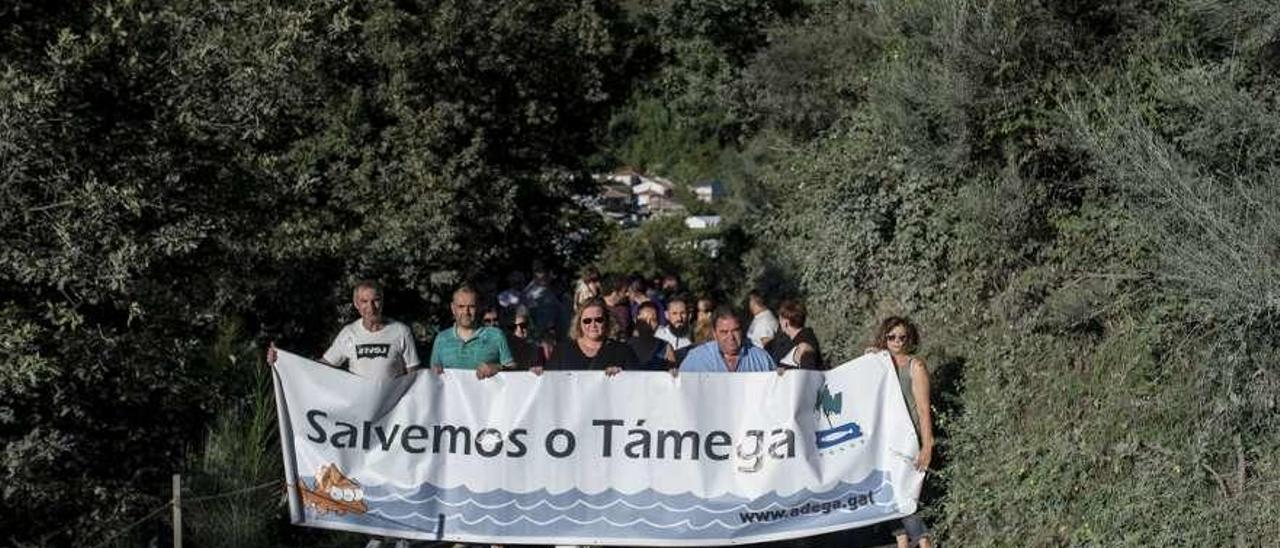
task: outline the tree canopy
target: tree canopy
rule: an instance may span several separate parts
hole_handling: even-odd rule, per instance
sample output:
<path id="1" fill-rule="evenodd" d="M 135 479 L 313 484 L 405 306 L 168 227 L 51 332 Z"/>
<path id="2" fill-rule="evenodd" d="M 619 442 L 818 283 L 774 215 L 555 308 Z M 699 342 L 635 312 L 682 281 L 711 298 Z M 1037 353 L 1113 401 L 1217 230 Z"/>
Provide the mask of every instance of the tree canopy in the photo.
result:
<path id="1" fill-rule="evenodd" d="M 522 268 L 536 258 L 565 273 L 589 263 L 611 272 L 679 271 L 693 286 L 733 298 L 754 287 L 807 301 L 810 321 L 834 364 L 860 353 L 871 326 L 890 312 L 916 318 L 934 379 L 939 455 L 923 508 L 943 542 L 968 546 L 1243 545 L 1277 538 L 1280 438 L 1276 199 L 1280 6 L 1275 1 L 1093 0 L 1079 2 L 775 0 L 604 2 L 121 0 L 50 3 L 19 0 L 0 6 L 0 430 L 5 485 L 0 527 L 21 544 L 68 544 L 114 530 L 159 503 L 167 474 L 192 462 L 207 427 L 217 436 L 235 430 L 234 409 L 261 381 L 257 356 L 268 339 L 312 350 L 338 329 L 353 280 L 370 277 L 387 283 L 391 314 L 427 330 L 455 283 Z M 697 251 L 701 236 L 669 218 L 621 231 L 580 205 L 598 189 L 588 172 L 627 164 L 688 183 L 715 178 L 726 186 L 724 249 L 714 260 Z M 205 465 L 263 467 L 208 450 Z M 269 411 L 256 414 L 250 448 L 266 435 Z"/>
<path id="2" fill-rule="evenodd" d="M 233 320 L 248 326 L 253 341 L 271 337 L 304 349 L 331 335 L 353 279 L 377 278 L 398 289 L 399 314 L 424 320 L 442 312 L 429 308 L 455 284 L 534 255 L 567 266 L 591 256 L 597 243 L 582 232 L 601 223 L 574 199 L 594 190 L 581 160 L 594 151 L 606 115 L 624 93 L 628 51 L 615 9 L 604 2 L 296 2 L 292 1 L 79 2 L 60 7 L 24 1 L 1 8 L 0 89 L 0 308 L 4 309 L 0 348 L 0 438 L 4 439 L 5 512 L 0 529 L 39 535 L 72 523 L 86 539 L 157 500 L 154 485 L 179 464 L 215 409 L 243 385 L 243 367 L 204 359 L 218 332 Z"/>

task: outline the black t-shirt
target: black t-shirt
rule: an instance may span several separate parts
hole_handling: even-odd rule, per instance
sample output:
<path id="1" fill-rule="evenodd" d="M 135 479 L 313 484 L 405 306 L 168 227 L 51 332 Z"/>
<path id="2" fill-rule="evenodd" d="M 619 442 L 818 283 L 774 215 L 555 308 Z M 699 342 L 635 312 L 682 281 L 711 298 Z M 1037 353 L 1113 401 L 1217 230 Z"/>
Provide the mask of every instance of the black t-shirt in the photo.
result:
<path id="1" fill-rule="evenodd" d="M 542 351 L 539 346 L 531 341 L 519 338 L 507 333 L 506 336 L 508 345 L 513 357 L 515 365 L 514 369 L 522 370 L 544 365 L 542 357 Z"/>
<path id="2" fill-rule="evenodd" d="M 627 342 L 637 359 L 639 369 L 665 371 L 669 368 L 665 358 L 666 349 L 668 345 L 666 341 L 653 337 L 641 337 L 637 336 L 631 338 Z"/>
<path id="3" fill-rule="evenodd" d="M 557 345 L 548 362 L 546 368 L 552 370 L 602 370 L 607 367 L 616 366 L 626 369 L 636 369 L 638 361 L 634 353 L 628 345 L 610 339 L 605 341 L 600 350 L 594 357 L 589 358 L 583 354 L 577 342 L 573 340 L 566 340 Z"/>
<path id="4" fill-rule="evenodd" d="M 796 346 L 802 342 L 808 343 L 814 349 L 813 360 L 813 368 L 821 370 L 825 368 L 822 361 L 820 348 L 815 334 L 811 328 L 806 327 L 799 331 L 794 338 L 790 338 L 781 332 L 766 345 L 766 349 L 774 359 L 775 363 L 781 363 L 782 359 Z"/>

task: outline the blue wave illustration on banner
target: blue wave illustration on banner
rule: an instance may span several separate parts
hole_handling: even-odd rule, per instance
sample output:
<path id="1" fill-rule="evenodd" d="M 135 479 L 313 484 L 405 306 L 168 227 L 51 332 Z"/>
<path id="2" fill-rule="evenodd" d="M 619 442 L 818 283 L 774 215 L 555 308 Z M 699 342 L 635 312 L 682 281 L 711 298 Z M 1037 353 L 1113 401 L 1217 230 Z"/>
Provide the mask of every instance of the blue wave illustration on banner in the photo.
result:
<path id="1" fill-rule="evenodd" d="M 476 493 L 464 487 L 442 488 L 430 484 L 404 490 L 380 485 L 363 486 L 368 512 L 361 514 L 318 514 L 309 510 L 307 519 L 440 535 L 480 535 L 494 537 L 556 537 L 590 538 L 719 539 L 817 528 L 871 519 L 896 511 L 895 494 L 885 472 L 876 470 L 857 483 L 840 482 L 826 490 L 815 492 L 805 489 L 786 496 L 770 493 L 752 500 L 734 495 L 706 498 L 687 493 L 670 495 L 648 489 L 630 494 L 611 489 L 590 494 L 575 490 L 552 494 L 544 489 L 522 494 L 500 490 Z"/>

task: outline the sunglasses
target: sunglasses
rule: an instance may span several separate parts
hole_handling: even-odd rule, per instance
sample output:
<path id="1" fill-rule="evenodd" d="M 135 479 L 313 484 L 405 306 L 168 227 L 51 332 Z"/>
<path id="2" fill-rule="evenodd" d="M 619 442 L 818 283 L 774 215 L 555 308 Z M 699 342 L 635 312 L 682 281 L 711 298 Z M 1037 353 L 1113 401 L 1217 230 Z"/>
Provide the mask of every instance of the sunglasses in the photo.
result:
<path id="1" fill-rule="evenodd" d="M 499 321 L 497 318 L 484 318 L 483 321 L 484 324 L 490 326 L 494 326 L 498 325 Z"/>
<path id="2" fill-rule="evenodd" d="M 904 342 L 908 341 L 908 335 L 902 334 L 904 335 L 890 334 L 886 336 L 886 341 L 900 341 Z"/>
<path id="3" fill-rule="evenodd" d="M 585 317 L 581 318 L 581 322 L 583 325 L 600 324 L 605 324 L 605 318 L 601 316 L 602 317 Z"/>
<path id="4" fill-rule="evenodd" d="M 513 328 L 516 329 L 524 329 L 528 328 L 529 324 L 526 322 L 517 322 L 513 324 Z"/>

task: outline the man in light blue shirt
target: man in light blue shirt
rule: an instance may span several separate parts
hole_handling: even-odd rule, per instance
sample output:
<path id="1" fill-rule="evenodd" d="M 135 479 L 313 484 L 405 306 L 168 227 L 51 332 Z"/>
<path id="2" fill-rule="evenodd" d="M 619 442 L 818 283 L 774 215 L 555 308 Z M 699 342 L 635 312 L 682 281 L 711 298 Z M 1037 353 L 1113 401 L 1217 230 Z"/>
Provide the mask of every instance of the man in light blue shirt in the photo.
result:
<path id="1" fill-rule="evenodd" d="M 714 340 L 698 345 L 691 349 L 679 368 L 680 372 L 757 372 L 772 371 L 776 368 L 772 357 L 763 349 L 746 344 L 737 314 L 729 307 L 718 308 L 713 317 L 713 330 Z"/>

